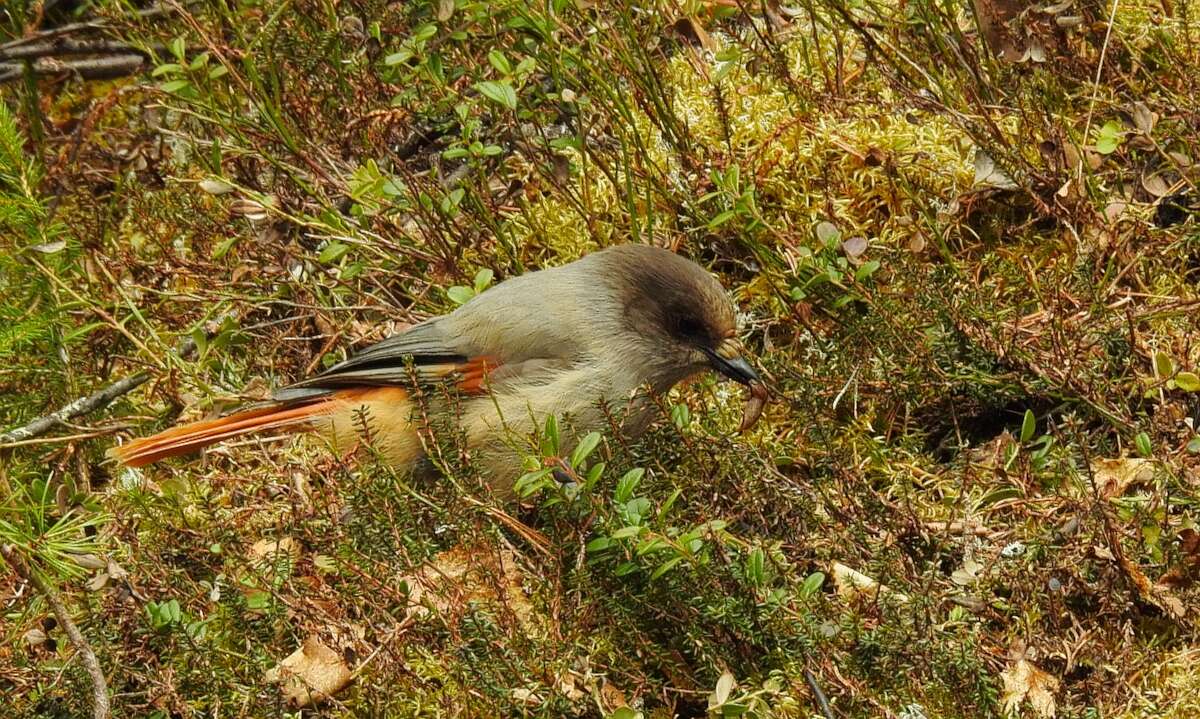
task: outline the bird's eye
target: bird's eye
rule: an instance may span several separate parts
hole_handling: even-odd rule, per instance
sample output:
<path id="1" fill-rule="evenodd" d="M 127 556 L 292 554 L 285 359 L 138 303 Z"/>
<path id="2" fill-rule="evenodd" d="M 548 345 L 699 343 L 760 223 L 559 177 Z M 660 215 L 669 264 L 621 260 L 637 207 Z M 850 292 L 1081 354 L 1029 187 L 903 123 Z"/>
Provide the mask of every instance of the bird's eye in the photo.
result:
<path id="1" fill-rule="evenodd" d="M 704 332 L 704 327 L 698 320 L 690 316 L 683 316 L 678 319 L 677 328 L 678 334 L 683 337 L 692 338 L 700 337 Z"/>

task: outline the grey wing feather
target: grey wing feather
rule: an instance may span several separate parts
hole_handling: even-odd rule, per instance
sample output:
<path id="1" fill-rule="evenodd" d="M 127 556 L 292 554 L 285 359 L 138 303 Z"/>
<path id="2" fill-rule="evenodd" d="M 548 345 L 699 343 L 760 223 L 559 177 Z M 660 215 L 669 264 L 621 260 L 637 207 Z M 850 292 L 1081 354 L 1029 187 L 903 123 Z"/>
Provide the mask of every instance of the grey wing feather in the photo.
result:
<path id="1" fill-rule="evenodd" d="M 467 361 L 473 353 L 467 348 L 449 339 L 439 326 L 439 318 L 434 318 L 372 345 L 317 375 L 276 391 L 272 397 L 277 401 L 292 401 L 316 398 L 335 389 L 354 386 L 380 386 L 411 385 L 414 381 L 436 381 L 444 379 L 456 366 Z"/>

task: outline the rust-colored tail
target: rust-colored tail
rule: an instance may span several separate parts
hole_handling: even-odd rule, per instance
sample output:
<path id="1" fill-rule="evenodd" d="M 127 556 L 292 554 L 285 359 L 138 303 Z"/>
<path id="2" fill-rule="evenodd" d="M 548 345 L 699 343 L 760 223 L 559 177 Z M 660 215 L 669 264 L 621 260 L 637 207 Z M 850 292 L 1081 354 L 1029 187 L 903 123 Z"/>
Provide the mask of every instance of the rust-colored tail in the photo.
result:
<path id="1" fill-rule="evenodd" d="M 294 431 L 302 431 L 312 428 L 313 420 L 327 414 L 333 407 L 336 394 L 310 400 L 302 403 L 290 402 L 249 409 L 216 419 L 200 421 L 172 428 L 151 436 L 134 440 L 126 444 L 110 448 L 108 454 L 127 466 L 140 467 L 166 458 L 186 454 L 223 440 L 250 433 L 285 428 Z"/>

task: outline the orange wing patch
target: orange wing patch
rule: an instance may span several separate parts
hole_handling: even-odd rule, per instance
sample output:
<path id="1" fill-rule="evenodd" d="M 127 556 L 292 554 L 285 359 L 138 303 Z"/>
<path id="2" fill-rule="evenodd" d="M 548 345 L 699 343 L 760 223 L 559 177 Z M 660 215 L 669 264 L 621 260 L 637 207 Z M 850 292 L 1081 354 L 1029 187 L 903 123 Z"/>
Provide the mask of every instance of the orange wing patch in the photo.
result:
<path id="1" fill-rule="evenodd" d="M 475 395 L 485 394 L 487 390 L 487 381 L 491 372 L 497 368 L 500 364 L 496 358 L 488 356 L 480 356 L 471 359 L 467 362 L 457 366 L 456 371 L 458 375 L 457 384 L 459 390 L 466 394 Z"/>

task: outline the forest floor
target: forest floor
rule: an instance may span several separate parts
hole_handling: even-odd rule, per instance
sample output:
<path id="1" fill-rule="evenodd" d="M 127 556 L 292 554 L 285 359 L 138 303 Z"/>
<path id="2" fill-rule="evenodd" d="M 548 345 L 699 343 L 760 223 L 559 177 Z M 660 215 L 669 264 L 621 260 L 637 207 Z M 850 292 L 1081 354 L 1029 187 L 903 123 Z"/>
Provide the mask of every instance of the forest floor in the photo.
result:
<path id="1" fill-rule="evenodd" d="M 4 717 L 81 717 L 94 711 L 90 673 L 31 574 L 59 596 L 102 668 L 115 717 L 423 716 L 758 717 L 1190 717 L 1199 716 L 1200 256 L 1200 12 L 1186 2 L 1034 5 L 986 44 L 969 4 L 936 2 L 518 1 L 168 2 L 140 12 L 117 0 L 84 0 L 5 14 L 0 49 L 0 431 L 18 427 L 122 379 L 133 388 L 109 404 L 30 433 L 0 435 L 0 538 L 15 563 L 0 570 L 0 706 Z M 575 466 L 594 480 L 581 487 L 537 485 L 514 502 L 490 496 L 451 437 L 442 448 L 456 470 L 444 482 L 418 485 L 372 460 L 341 458 L 305 438 L 247 440 L 139 470 L 117 468 L 104 455 L 111 445 L 257 398 L 421 318 L 447 311 L 493 282 L 622 241 L 669 246 L 716 272 L 740 306 L 743 338 L 776 392 L 762 423 L 737 435 L 741 392 L 710 379 L 672 392 L 648 437 L 632 445 L 609 435 Z M 113 56 L 136 72 L 94 77 Z"/>

